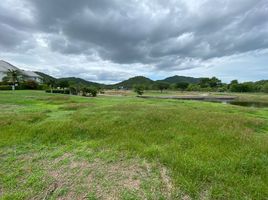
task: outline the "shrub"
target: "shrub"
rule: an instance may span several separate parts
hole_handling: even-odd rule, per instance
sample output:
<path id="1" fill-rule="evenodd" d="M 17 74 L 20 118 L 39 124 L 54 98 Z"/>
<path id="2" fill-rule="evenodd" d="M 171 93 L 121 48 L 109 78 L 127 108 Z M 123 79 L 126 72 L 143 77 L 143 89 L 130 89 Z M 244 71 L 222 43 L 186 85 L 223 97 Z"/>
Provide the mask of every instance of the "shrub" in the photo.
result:
<path id="1" fill-rule="evenodd" d="M 162 94 L 163 90 L 168 89 L 170 85 L 169 84 L 169 83 L 161 81 L 158 81 L 156 84 L 156 88 L 160 90 Z"/>
<path id="2" fill-rule="evenodd" d="M 175 88 L 180 89 L 182 91 L 186 90 L 189 85 L 189 83 L 185 82 L 180 82 L 175 84 Z"/>
<path id="3" fill-rule="evenodd" d="M 58 86 L 61 88 L 65 88 L 69 87 L 69 82 L 66 80 L 61 80 L 58 82 Z"/>
<path id="4" fill-rule="evenodd" d="M 93 97 L 96 97 L 98 92 L 97 88 L 94 87 L 90 87 L 90 92 Z"/>
<path id="5" fill-rule="evenodd" d="M 268 82 L 264 84 L 262 88 L 262 91 L 266 93 L 268 93 Z"/>
<path id="6" fill-rule="evenodd" d="M 98 92 L 97 88 L 96 88 L 92 86 L 90 87 L 83 87 L 81 91 L 82 91 L 82 95 L 84 96 L 88 96 L 89 95 L 95 97 L 96 97 Z"/>
<path id="7" fill-rule="evenodd" d="M 75 95 L 79 94 L 77 93 L 77 89 L 73 86 L 71 86 L 70 88 L 69 86 L 70 94 Z"/>
<path id="8" fill-rule="evenodd" d="M 195 84 L 189 84 L 187 88 L 187 91 L 200 91 L 201 89 L 199 85 Z"/>
<path id="9" fill-rule="evenodd" d="M 26 81 L 22 83 L 21 83 L 19 88 L 22 89 L 38 89 L 38 83 L 36 81 L 30 80 L 28 80 Z"/>
<path id="10" fill-rule="evenodd" d="M 69 94 L 70 92 L 70 90 L 64 90 L 58 89 L 54 89 L 53 88 L 52 93 L 63 94 Z M 51 93 L 51 90 L 46 90 L 47 93 Z"/>
<path id="11" fill-rule="evenodd" d="M 7 86 L 8 84 L 8 82 L 2 81 L 1 83 L 0 81 L 0 85 Z"/>
<path id="12" fill-rule="evenodd" d="M 0 85 L 0 90 L 12 90 L 12 87 L 8 85 Z"/>
<path id="13" fill-rule="evenodd" d="M 134 93 L 135 91 L 138 95 L 142 95 L 144 92 L 144 86 L 142 85 L 135 85 L 134 88 Z"/>

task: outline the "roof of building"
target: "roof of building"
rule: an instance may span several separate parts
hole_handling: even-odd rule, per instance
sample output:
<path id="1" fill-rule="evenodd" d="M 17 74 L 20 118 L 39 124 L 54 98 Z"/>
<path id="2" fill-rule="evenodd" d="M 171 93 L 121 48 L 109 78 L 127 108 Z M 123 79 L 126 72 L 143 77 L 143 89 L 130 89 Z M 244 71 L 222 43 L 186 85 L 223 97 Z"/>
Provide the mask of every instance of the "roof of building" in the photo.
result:
<path id="1" fill-rule="evenodd" d="M 23 70 L 21 71 L 23 75 L 30 77 L 36 77 L 41 78 L 41 76 L 39 76 L 39 75 L 32 71 L 25 71 Z"/>
<path id="2" fill-rule="evenodd" d="M 24 76 L 33 77 L 41 78 L 41 76 L 40 76 L 34 72 L 32 71 L 28 71 L 22 70 L 5 61 L 1 60 L 0 61 L 0 72 L 6 72 L 10 69 L 11 70 L 17 70 L 21 72 Z"/>
<path id="3" fill-rule="evenodd" d="M 14 70 L 18 70 L 20 69 L 16 67 L 5 61 L 1 60 L 0 61 L 0 72 L 7 72 L 8 70 L 9 69 Z"/>

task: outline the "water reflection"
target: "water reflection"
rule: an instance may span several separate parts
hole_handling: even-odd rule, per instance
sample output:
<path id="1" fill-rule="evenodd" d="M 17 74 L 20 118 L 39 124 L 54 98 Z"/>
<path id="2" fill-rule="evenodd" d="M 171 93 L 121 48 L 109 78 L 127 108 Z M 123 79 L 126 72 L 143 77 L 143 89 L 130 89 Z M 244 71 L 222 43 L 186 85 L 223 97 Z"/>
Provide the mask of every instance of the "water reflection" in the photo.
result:
<path id="1" fill-rule="evenodd" d="M 221 101 L 222 100 L 218 101 L 217 100 L 215 101 L 209 101 L 212 102 L 218 103 L 229 104 L 239 106 L 247 107 L 258 108 L 268 108 L 268 102 L 266 103 L 267 102 L 262 102 L 246 101 L 225 101 L 227 100 Z"/>
<path id="2" fill-rule="evenodd" d="M 259 108 L 263 108 L 268 107 L 268 101 L 267 103 L 265 102 L 261 102 L 245 101 L 229 101 L 227 102 L 222 102 L 224 103 L 234 105 L 248 107 Z"/>

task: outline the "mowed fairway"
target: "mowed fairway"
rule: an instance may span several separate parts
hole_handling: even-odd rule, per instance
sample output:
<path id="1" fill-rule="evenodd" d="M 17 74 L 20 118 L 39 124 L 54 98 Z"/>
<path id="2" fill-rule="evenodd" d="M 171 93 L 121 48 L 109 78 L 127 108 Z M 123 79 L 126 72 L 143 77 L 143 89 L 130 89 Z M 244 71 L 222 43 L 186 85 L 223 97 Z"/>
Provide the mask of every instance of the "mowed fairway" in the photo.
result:
<path id="1" fill-rule="evenodd" d="M 65 95 L 53 95 L 38 91 L 0 92 L 0 199 L 152 199 L 268 199 L 268 108 L 257 109 L 213 103 L 189 101 L 150 99 L 142 99 L 134 97 L 104 97 L 88 98 Z"/>

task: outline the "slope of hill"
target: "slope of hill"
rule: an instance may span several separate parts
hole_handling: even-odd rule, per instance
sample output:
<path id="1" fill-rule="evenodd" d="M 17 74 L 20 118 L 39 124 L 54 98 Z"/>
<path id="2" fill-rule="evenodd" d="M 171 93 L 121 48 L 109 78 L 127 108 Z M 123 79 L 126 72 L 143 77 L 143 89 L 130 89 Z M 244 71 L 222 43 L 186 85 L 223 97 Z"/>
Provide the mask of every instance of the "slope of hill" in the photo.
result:
<path id="1" fill-rule="evenodd" d="M 135 76 L 137 77 L 133 77 L 129 79 L 113 85 L 114 86 L 127 88 L 131 88 L 136 84 L 141 84 L 146 86 L 154 83 L 154 81 L 146 77 L 142 76 Z"/>
<path id="2" fill-rule="evenodd" d="M 42 77 L 44 81 L 45 82 L 49 82 L 51 80 L 56 81 L 57 79 L 56 78 L 42 72 L 35 71 L 35 73 Z"/>
<path id="3" fill-rule="evenodd" d="M 78 84 L 88 86 L 102 87 L 105 85 L 103 84 L 102 84 L 94 82 L 87 81 L 81 78 L 72 77 L 60 78 L 56 79 L 58 78 L 53 77 L 42 72 L 34 72 L 43 78 L 44 80 L 44 82 L 49 82 L 51 80 L 58 82 L 63 81 L 68 81 L 70 85 L 74 84 L 74 85 Z"/>
<path id="4" fill-rule="evenodd" d="M 189 77 L 185 76 L 181 76 L 175 75 L 176 76 L 169 77 L 162 80 L 163 81 L 168 83 L 172 83 L 170 84 L 175 83 L 181 82 L 192 83 L 198 83 L 200 80 L 200 78 Z"/>
<path id="5" fill-rule="evenodd" d="M 62 81 L 62 80 L 70 82 L 68 83 L 71 84 L 79 84 L 87 86 L 91 86 L 100 87 L 104 86 L 104 84 L 97 83 L 95 82 L 87 81 L 83 79 L 74 77 L 68 77 L 64 78 L 60 78 L 56 80 L 61 81 Z"/>

